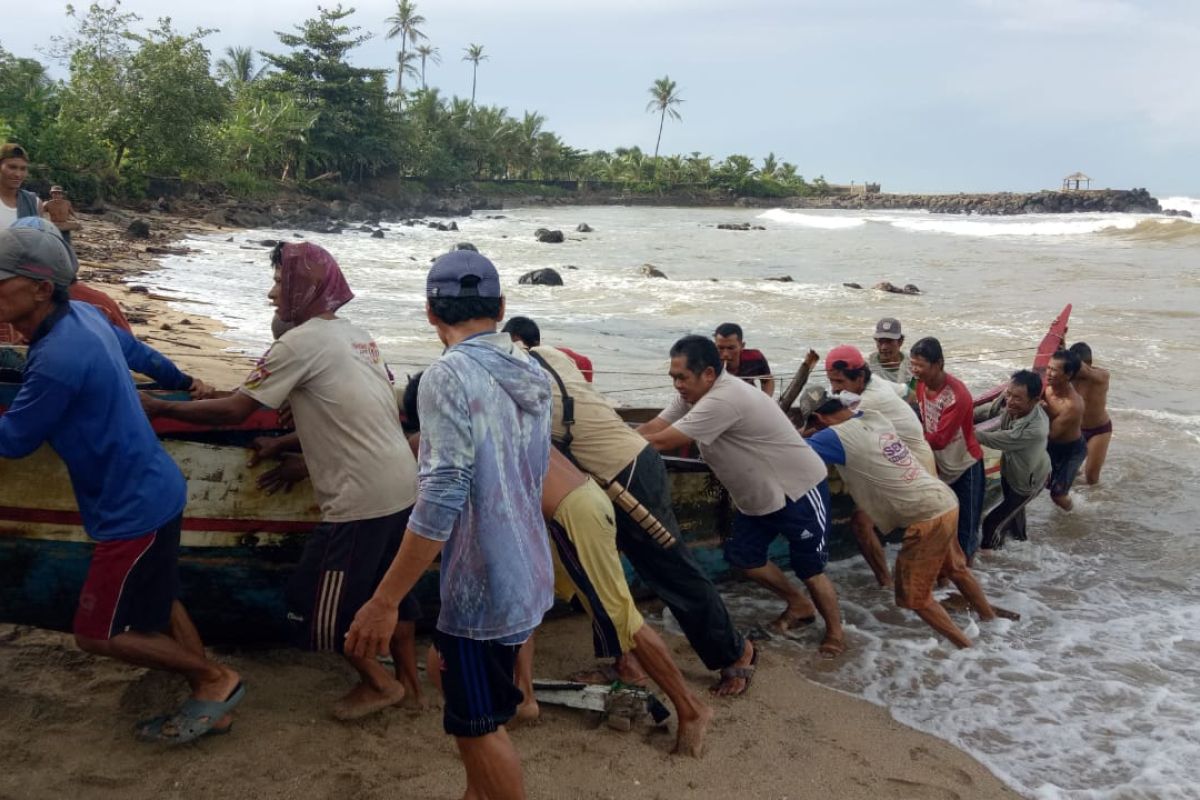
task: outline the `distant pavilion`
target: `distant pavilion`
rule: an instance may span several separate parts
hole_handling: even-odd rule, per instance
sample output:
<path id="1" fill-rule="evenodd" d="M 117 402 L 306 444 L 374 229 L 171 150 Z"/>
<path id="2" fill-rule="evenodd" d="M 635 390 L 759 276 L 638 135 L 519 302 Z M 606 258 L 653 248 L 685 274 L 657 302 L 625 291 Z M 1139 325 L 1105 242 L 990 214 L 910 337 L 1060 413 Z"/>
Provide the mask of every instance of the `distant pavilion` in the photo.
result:
<path id="1" fill-rule="evenodd" d="M 1091 178 L 1080 171 L 1067 176 L 1063 180 L 1062 187 L 1063 191 L 1069 191 L 1073 190 L 1078 191 L 1085 188 L 1090 189 Z M 1081 186 L 1081 184 L 1086 184 L 1086 186 Z"/>

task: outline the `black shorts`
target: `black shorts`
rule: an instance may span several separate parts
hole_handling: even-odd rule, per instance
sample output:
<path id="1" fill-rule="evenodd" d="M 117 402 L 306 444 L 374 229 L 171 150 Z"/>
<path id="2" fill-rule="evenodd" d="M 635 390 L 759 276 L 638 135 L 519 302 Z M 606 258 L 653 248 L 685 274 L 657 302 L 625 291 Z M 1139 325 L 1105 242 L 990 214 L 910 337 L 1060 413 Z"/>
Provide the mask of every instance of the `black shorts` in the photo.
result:
<path id="1" fill-rule="evenodd" d="M 827 481 L 823 480 L 805 495 L 795 500 L 785 499 L 784 507 L 768 514 L 759 516 L 746 515 L 739 511 L 735 513 L 731 537 L 724 543 L 725 560 L 738 569 L 753 569 L 767 565 L 769 545 L 781 534 L 788 540 L 790 565 L 799 579 L 809 580 L 823 573 L 828 560 L 827 541 L 829 522 L 830 495 Z"/>
<path id="2" fill-rule="evenodd" d="M 521 645 L 507 645 L 494 641 L 466 639 L 437 631 L 435 641 L 440 660 L 444 700 L 443 726 L 446 733 L 459 738 L 478 738 L 495 732 L 513 717 L 524 696 L 514 683 L 515 660 Z"/>
<path id="3" fill-rule="evenodd" d="M 388 516 L 360 521 L 319 524 L 309 537 L 299 563 L 287 586 L 288 620 L 292 628 L 295 644 L 301 648 L 324 652 L 343 652 L 345 636 L 359 608 L 369 600 L 398 552 L 411 510 L 410 508 Z M 420 618 L 420 605 L 411 592 L 400 604 L 399 620 L 414 621 Z"/>
<path id="4" fill-rule="evenodd" d="M 1047 449 L 1051 462 L 1051 471 L 1048 482 L 1048 486 L 1052 497 L 1061 497 L 1068 494 L 1080 468 L 1086 459 L 1087 451 L 1085 439 L 1082 437 L 1072 442 L 1063 443 L 1051 442 L 1047 444 Z"/>
<path id="5" fill-rule="evenodd" d="M 182 514 L 156 530 L 132 539 L 99 542 L 95 545 L 73 624 L 73 631 L 80 637 L 105 641 L 124 632 L 155 633 L 165 631 L 169 625 L 172 606 L 179 594 L 178 560 Z"/>

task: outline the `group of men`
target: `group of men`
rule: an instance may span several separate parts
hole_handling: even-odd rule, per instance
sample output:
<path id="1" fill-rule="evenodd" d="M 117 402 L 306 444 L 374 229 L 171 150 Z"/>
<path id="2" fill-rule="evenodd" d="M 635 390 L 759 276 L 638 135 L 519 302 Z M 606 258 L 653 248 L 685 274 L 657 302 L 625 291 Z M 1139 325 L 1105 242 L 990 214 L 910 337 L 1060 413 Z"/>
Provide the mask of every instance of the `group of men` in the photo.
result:
<path id="1" fill-rule="evenodd" d="M 874 531 L 906 530 L 895 570 L 896 600 L 960 647 L 971 643 L 932 596 L 939 577 L 953 581 L 983 620 L 995 614 L 967 565 L 980 541 L 962 522 L 978 527 L 982 492 L 979 439 L 1005 451 L 1006 510 L 992 527 L 1005 532 L 1032 487 L 1025 444 L 1036 431 L 1042 393 L 1035 374 L 1016 373 L 995 439 L 974 431 L 970 396 L 946 370 L 938 341 L 924 338 L 905 355 L 898 321 L 881 320 L 873 360 L 882 374 L 916 381 L 891 388 L 850 345 L 831 349 L 825 364 L 834 393 L 817 387 L 800 396 L 799 429 L 774 400 L 771 374 L 761 353 L 744 348 L 741 328 L 722 324 L 713 337 L 685 336 L 671 347 L 669 373 L 677 395 L 658 417 L 633 430 L 591 384 L 591 363 L 569 350 L 544 345 L 536 322 L 515 316 L 503 327 L 505 300 L 496 266 L 479 253 L 462 249 L 437 258 L 427 276 L 425 315 L 446 350 L 403 392 L 403 424 L 391 376 L 370 333 L 337 314 L 354 297 L 334 257 L 314 243 L 282 243 L 271 252 L 276 340 L 236 392 L 178 403 L 134 391 L 128 369 L 149 373 L 167 388 L 208 390 L 86 304 L 68 300 L 77 265 L 58 231 L 29 227 L 0 231 L 0 318 L 30 342 L 23 387 L 0 423 L 0 456 L 21 457 L 47 441 L 66 462 L 95 551 L 75 621 L 76 639 L 85 650 L 184 675 L 193 691 L 181 709 L 137 724 L 138 737 L 177 744 L 230 729 L 232 712 L 246 693 L 236 672 L 209 658 L 180 600 L 176 561 L 186 488 L 181 472 L 161 448 L 149 420 L 162 416 L 202 424 L 236 424 L 262 408 L 290 409 L 296 433 L 255 442 L 254 459 L 277 462 L 259 481 L 270 489 L 308 477 L 323 516 L 287 586 L 288 616 L 300 647 L 341 653 L 359 674 L 359 684 L 333 704 L 334 717 L 354 720 L 420 694 L 414 640 L 414 585 L 439 556 L 440 605 L 430 673 L 445 694 L 443 728 L 456 739 L 467 772 L 467 797 L 523 797 L 521 763 L 506 729 L 511 720 L 538 714 L 532 691 L 533 634 L 556 594 L 576 597 L 592 619 L 595 656 L 612 660 L 611 674 L 631 684 L 655 680 L 676 708 L 678 752 L 699 756 L 713 711 L 687 686 L 668 649 L 633 604 L 618 551 L 672 612 L 699 659 L 718 674 L 712 693 L 738 696 L 750 688 L 760 653 L 733 623 L 723 600 L 680 536 L 662 453 L 694 443 L 737 507 L 725 558 L 787 603 L 774 626 L 785 631 L 824 620 L 820 654 L 834 659 L 846 648 L 835 588 L 826 573 L 830 504 L 827 465 L 835 465 L 859 508 L 855 526 L 876 574 L 892 582 Z M 1068 351 L 1052 359 L 1047 394 L 1052 444 L 1080 431 L 1084 406 L 1069 381 L 1081 371 Z M 801 592 L 766 555 L 778 535 L 785 535 Z M 1078 448 L 1065 449 L 1059 476 L 1066 486 Z M 904 399 L 914 389 L 920 420 Z"/>

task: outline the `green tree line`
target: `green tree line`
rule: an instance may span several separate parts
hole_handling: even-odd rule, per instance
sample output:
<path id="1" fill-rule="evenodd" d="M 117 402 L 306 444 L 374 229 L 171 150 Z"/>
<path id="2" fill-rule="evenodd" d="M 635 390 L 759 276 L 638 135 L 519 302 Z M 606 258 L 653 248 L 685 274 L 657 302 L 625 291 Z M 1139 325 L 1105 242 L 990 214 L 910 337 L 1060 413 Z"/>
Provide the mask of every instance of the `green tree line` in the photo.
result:
<path id="1" fill-rule="evenodd" d="M 755 196 L 810 194 L 826 189 L 823 179 L 806 182 L 794 166 L 770 156 L 758 162 L 737 153 L 720 160 L 701 154 L 658 156 L 666 119 L 679 120 L 680 90 L 668 76 L 653 82 L 648 110 L 657 116 L 655 153 L 649 156 L 636 147 L 587 152 L 570 146 L 546 127 L 546 117 L 530 110 L 518 116 L 486 102 L 486 48 L 474 42 L 462 49 L 462 60 L 472 64 L 472 97 L 445 96 L 428 79 L 427 68 L 441 63 L 441 53 L 420 30 L 426 21 L 410 0 L 397 0 L 395 13 L 383 21 L 385 37 L 399 42 L 395 69 L 358 67 L 350 63 L 350 54 L 374 35 L 349 21 L 354 8 L 324 8 L 289 31 L 276 31 L 277 45 L 267 50 L 230 46 L 215 62 L 204 42 L 214 30 L 177 31 L 166 17 L 149 26 L 115 0 L 110 4 L 94 3 L 84 10 L 66 6 L 72 32 L 52 40 L 43 55 L 65 67 L 65 79 L 54 80 L 41 60 L 14 56 L 0 45 L 0 138 L 24 144 L 44 178 L 65 184 L 76 197 L 141 195 L 148 175 L 218 182 L 241 194 L 270 193 L 281 187 L 360 183 L 374 178 L 404 176 L 439 184 L 508 180 L 604 182 L 636 191 L 656 192 L 684 187 Z"/>

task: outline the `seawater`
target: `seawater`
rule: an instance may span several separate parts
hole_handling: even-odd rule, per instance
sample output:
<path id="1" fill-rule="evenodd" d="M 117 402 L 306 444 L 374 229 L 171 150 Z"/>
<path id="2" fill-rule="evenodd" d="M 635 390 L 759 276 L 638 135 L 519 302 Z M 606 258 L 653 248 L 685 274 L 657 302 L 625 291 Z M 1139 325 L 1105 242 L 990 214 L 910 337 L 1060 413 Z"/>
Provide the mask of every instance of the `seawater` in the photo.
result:
<path id="1" fill-rule="evenodd" d="M 1101 485 L 1076 489 L 1076 511 L 1064 515 L 1042 497 L 1031 507 L 1030 542 L 1012 544 L 979 564 L 978 572 L 992 600 L 1023 615 L 1018 623 L 959 620 L 977 639 L 977 648 L 957 653 L 911 615 L 899 612 L 858 559 L 832 565 L 852 648 L 835 667 L 812 658 L 815 631 L 797 643 L 795 661 L 813 680 L 887 706 L 896 718 L 967 749 L 1021 793 L 1035 798 L 1200 798 L 1200 550 L 1196 545 L 1200 459 L 1200 372 L 1196 365 L 1200 311 L 1200 223 L 1151 215 L 1077 215 L 999 218 L 935 216 L 921 212 L 852 212 L 574 207 L 520 209 L 459 219 L 457 234 L 390 223 L 382 241 L 357 232 L 309 237 L 337 255 L 357 296 L 344 313 L 372 330 L 398 377 L 419 370 L 441 351 L 423 313 L 423 281 L 430 259 L 460 241 L 470 241 L 500 265 L 509 311 L 538 319 L 545 339 L 591 355 L 599 371 L 595 382 L 619 404 L 660 404 L 670 397 L 666 352 L 676 338 L 734 320 L 744 326 L 748 345 L 763 349 L 777 373 L 792 372 L 806 351 L 849 341 L 869 349 L 874 322 L 884 315 L 901 319 L 910 344 L 927 334 L 942 340 L 950 369 L 975 389 L 988 388 L 1028 362 L 1049 321 L 1068 303 L 1074 304 L 1069 340 L 1086 340 L 1113 374 L 1110 405 L 1116 432 Z M 240 231 L 188 240 L 195 253 L 170 259 L 148 280 L 186 309 L 224 321 L 231 348 L 257 354 L 269 343 L 268 252 L 250 241 L 293 236 L 291 231 Z M 727 590 L 736 615 L 746 624 L 766 622 L 778 604 L 741 583 Z M 560 270 L 565 287 L 519 286 L 520 274 L 544 266 Z M 921 296 L 902 296 L 844 287 L 847 281 L 867 287 L 881 280 L 919 285 Z M 532 233 L 541 226 L 565 231 L 564 244 L 539 244 Z M 750 222 L 766 231 L 720 231 L 720 222 Z M 1164 207 L 1200 210 L 1198 200 L 1171 197 Z M 667 281 L 638 274 L 646 262 L 668 274 Z M 581 221 L 596 229 L 591 235 L 572 232 Z"/>

